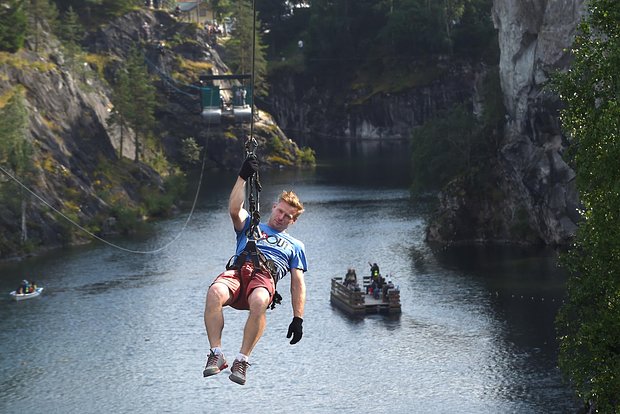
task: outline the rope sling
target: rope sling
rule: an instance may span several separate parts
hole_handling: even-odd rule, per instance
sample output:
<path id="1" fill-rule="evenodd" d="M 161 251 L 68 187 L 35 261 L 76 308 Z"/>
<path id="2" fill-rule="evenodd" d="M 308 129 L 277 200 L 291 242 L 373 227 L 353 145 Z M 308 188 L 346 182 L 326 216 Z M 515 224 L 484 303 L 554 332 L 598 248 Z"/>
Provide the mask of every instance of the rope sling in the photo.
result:
<path id="1" fill-rule="evenodd" d="M 246 233 L 247 238 L 254 241 L 261 238 L 259 227 L 260 219 L 260 193 L 262 189 L 260 182 L 258 171 L 248 177 L 246 189 L 248 206 L 248 211 L 251 217 L 250 225 Z M 258 146 L 256 139 L 251 134 L 245 144 L 246 154 L 246 159 L 249 158 L 256 157 L 255 151 Z"/>

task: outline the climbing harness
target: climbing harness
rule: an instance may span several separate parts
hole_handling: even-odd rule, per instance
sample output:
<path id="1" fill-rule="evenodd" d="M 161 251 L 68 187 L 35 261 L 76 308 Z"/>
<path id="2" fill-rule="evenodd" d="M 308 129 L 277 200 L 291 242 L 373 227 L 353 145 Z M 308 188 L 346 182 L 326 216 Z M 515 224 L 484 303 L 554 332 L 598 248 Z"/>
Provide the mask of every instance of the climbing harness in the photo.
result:
<path id="1" fill-rule="evenodd" d="M 262 187 L 259 178 L 258 170 L 247 179 L 247 191 L 248 211 L 250 215 L 250 225 L 246 233 L 248 240 L 255 240 L 260 239 L 261 235 L 258 226 L 260 222 L 260 194 Z M 246 159 L 256 157 L 255 150 L 258 145 L 256 139 L 251 135 L 246 142 Z"/>

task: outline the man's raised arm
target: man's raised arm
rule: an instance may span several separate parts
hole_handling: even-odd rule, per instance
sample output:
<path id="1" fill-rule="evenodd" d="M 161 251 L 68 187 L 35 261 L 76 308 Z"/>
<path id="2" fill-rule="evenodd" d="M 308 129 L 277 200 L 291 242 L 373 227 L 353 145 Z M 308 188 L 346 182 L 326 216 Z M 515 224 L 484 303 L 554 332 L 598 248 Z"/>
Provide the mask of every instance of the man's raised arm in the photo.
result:
<path id="1" fill-rule="evenodd" d="M 254 156 L 249 156 L 244 161 L 239 171 L 238 176 L 229 198 L 229 213 L 235 229 L 240 232 L 243 229 L 244 223 L 249 214 L 243 207 L 245 199 L 245 184 L 249 177 L 256 173 L 258 169 L 258 159 Z"/>

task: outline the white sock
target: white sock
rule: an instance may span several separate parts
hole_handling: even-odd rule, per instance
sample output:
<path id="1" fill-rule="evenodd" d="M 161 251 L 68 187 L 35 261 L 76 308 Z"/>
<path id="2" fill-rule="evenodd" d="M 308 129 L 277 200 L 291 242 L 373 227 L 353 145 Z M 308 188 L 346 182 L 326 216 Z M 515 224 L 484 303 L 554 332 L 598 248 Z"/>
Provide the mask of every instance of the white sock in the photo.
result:
<path id="1" fill-rule="evenodd" d="M 236 360 L 241 361 L 243 361 L 248 362 L 249 358 L 249 357 L 241 353 L 239 353 L 236 358 Z"/>
<path id="2" fill-rule="evenodd" d="M 211 350 L 214 354 L 218 355 L 222 354 L 222 351 L 220 347 L 213 347 L 215 348 L 211 348 Z"/>

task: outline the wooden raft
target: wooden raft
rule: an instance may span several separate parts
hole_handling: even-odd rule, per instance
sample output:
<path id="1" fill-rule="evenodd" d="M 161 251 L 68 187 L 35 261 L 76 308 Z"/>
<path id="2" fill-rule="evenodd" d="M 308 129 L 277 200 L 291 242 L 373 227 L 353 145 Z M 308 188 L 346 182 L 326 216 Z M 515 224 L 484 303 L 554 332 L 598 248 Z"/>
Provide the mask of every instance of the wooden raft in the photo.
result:
<path id="1" fill-rule="evenodd" d="M 376 300 L 372 295 L 366 293 L 366 287 L 370 285 L 371 276 L 364 276 L 361 291 L 356 291 L 344 286 L 342 277 L 336 277 L 332 278 L 331 283 L 330 302 L 335 306 L 351 316 L 362 316 L 368 314 L 401 314 L 400 291 L 396 289 L 389 289 L 385 295 Z"/>

